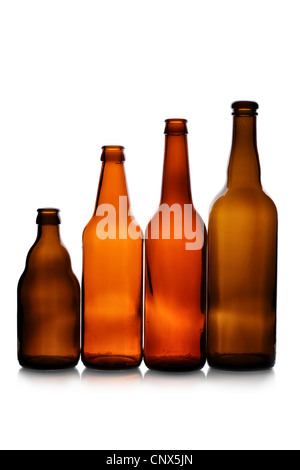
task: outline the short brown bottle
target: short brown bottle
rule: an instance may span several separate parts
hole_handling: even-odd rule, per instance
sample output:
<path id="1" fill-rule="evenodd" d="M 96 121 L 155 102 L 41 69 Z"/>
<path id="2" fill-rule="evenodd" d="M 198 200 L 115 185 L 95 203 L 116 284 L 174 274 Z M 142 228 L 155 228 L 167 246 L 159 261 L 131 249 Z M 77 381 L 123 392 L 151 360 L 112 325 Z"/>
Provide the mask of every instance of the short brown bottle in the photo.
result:
<path id="1" fill-rule="evenodd" d="M 101 157 L 102 163 L 99 186 L 94 213 L 83 233 L 83 267 L 82 290 L 82 361 L 86 367 L 101 369 L 125 369 L 139 366 L 142 359 L 142 307 L 143 243 L 143 235 L 131 212 L 124 166 L 125 157 L 123 146 L 104 146 Z"/>
<path id="2" fill-rule="evenodd" d="M 205 335 L 206 331 L 205 315 L 206 311 L 206 228 L 201 218 L 194 208 L 191 194 L 189 168 L 187 138 L 187 121 L 183 119 L 168 119 L 165 125 L 165 153 L 161 199 L 159 209 L 148 224 L 145 236 L 145 336 L 144 355 L 145 363 L 148 368 L 156 370 L 185 371 L 202 368 L 206 361 Z"/>
<path id="3" fill-rule="evenodd" d="M 233 127 L 233 141 L 228 170 L 228 175 L 226 187 L 213 203 L 210 213 L 208 229 L 208 362 L 210 366 L 231 369 L 252 369 L 272 367 L 275 363 L 276 333 L 277 249 L 277 210 L 273 201 L 262 190 L 259 160 L 256 141 L 256 117 L 258 106 L 255 102 L 239 101 L 232 104 L 234 118 Z"/>
<path id="4" fill-rule="evenodd" d="M 69 254 L 61 242 L 59 228 L 60 221 L 58 209 L 39 209 L 37 218 L 38 232 L 36 241 L 28 253 L 25 270 L 18 283 L 18 313 L 17 317 L 18 331 L 18 359 L 21 366 L 36 369 L 58 369 L 74 367 L 78 362 L 80 355 L 80 287 L 77 279 L 72 270 Z"/>

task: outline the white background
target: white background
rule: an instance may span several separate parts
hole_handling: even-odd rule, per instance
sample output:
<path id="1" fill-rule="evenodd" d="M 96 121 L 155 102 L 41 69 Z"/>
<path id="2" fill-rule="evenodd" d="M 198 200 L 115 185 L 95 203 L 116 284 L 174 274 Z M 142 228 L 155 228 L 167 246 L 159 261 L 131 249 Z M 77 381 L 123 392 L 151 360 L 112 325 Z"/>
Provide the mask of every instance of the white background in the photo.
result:
<path id="1" fill-rule="evenodd" d="M 1 242 L 0 273 L 1 296 L 0 359 L 1 363 L 0 442 L 1 449 L 186 449 L 299 449 L 300 390 L 299 353 L 300 312 L 299 305 L 299 189 L 300 131 L 299 0 L 181 0 L 46 0 L 0 0 L 0 140 Z M 198 373 L 179 375 L 150 373 L 144 366 L 129 374 L 91 373 L 80 364 L 74 371 L 56 374 L 27 372 L 20 369 L 16 356 L 16 286 L 24 267 L 26 255 L 36 236 L 36 209 L 46 205 L 61 208 L 61 236 L 71 256 L 74 272 L 81 279 L 81 234 L 94 209 L 100 169 L 101 146 L 107 144 L 125 145 L 126 169 L 133 212 L 143 229 L 157 208 L 160 196 L 164 146 L 164 119 L 174 117 L 188 119 L 191 180 L 195 206 L 207 224 L 210 202 L 224 186 L 232 135 L 231 103 L 236 100 L 254 100 L 259 103 L 258 138 L 263 186 L 276 203 L 279 213 L 278 347 L 277 364 L 273 371 L 241 374 L 212 371 L 207 367 Z"/>

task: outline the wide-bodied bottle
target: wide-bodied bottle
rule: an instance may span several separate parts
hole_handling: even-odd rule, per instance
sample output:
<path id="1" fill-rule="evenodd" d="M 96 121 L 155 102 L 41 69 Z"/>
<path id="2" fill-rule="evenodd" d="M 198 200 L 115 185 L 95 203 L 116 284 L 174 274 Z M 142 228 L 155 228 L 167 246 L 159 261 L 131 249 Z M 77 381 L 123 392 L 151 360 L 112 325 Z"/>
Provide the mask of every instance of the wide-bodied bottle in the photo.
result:
<path id="1" fill-rule="evenodd" d="M 18 336 L 18 359 L 21 366 L 36 369 L 58 369 L 74 367 L 78 362 L 80 355 L 80 286 L 77 279 L 72 270 L 70 256 L 61 241 L 59 228 L 60 220 L 58 209 L 49 208 L 38 210 L 37 222 L 38 226 L 37 238 L 27 256 L 25 269 L 18 283 L 17 300 L 18 310 L 17 314 Z"/>
<path id="2" fill-rule="evenodd" d="M 276 302 L 277 280 L 277 210 L 275 204 L 262 188 L 260 166 L 256 138 L 256 118 L 258 106 L 256 102 L 241 101 L 233 103 L 233 139 L 226 184 L 224 189 L 213 203 L 210 213 L 208 229 L 208 362 L 210 366 L 232 369 L 252 369 L 272 367 L 275 363 L 276 345 Z"/>
<path id="3" fill-rule="evenodd" d="M 82 290 L 82 360 L 85 366 L 100 369 L 123 369 L 140 366 L 142 357 L 142 316 L 143 238 L 142 231 L 132 215 L 130 205 L 124 166 L 125 157 L 123 146 L 104 146 L 102 150 L 102 166 L 94 213 L 83 233 L 83 267 Z"/>
<path id="4" fill-rule="evenodd" d="M 203 368 L 206 361 L 206 346 L 205 342 L 206 320 L 206 230 L 204 222 L 194 207 L 191 193 L 187 137 L 187 121 L 183 119 L 168 119 L 165 128 L 165 150 L 161 198 L 159 208 L 148 224 L 145 236 L 145 320 L 144 357 L 146 366 L 150 369 L 172 371 L 185 371 Z"/>

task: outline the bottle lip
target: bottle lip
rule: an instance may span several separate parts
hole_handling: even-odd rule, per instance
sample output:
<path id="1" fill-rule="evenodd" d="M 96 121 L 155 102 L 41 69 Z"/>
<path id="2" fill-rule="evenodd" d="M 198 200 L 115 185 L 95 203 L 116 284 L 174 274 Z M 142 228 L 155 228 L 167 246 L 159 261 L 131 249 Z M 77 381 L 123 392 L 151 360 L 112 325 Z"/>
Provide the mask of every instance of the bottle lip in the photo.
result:
<path id="1" fill-rule="evenodd" d="M 188 134 L 187 126 L 187 122 L 189 122 L 185 119 L 179 118 L 173 118 L 169 119 L 166 119 L 165 122 L 166 123 L 165 128 L 165 134 L 170 135 L 183 135 Z"/>
<path id="2" fill-rule="evenodd" d="M 39 208 L 41 209 L 37 209 L 38 214 L 36 219 L 36 223 L 39 225 L 57 225 L 61 224 L 59 214 L 60 210 L 55 208 Z"/>
<path id="3" fill-rule="evenodd" d="M 124 150 L 125 148 L 124 146 L 116 145 L 104 145 L 103 147 L 102 145 L 102 150 L 113 150 L 111 151 L 120 150 Z"/>
<path id="4" fill-rule="evenodd" d="M 236 101 L 232 103 L 233 115 L 238 116 L 256 116 L 258 112 L 256 112 L 259 107 L 258 103 L 253 101 L 248 101 L 242 100 L 244 101 Z"/>
<path id="5" fill-rule="evenodd" d="M 102 148 L 101 161 L 108 162 L 120 162 L 125 161 L 125 157 L 124 153 L 125 147 L 118 145 L 104 145 L 106 146 L 102 146 Z"/>

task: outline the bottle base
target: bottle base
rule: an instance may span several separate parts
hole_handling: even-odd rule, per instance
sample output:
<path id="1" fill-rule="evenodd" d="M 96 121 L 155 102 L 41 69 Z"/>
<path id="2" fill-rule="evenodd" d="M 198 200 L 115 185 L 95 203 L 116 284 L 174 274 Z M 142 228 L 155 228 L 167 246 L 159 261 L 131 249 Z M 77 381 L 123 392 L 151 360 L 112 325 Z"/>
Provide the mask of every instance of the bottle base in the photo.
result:
<path id="1" fill-rule="evenodd" d="M 74 368 L 78 363 L 79 357 L 70 356 L 64 357 L 66 356 L 29 356 L 25 355 L 27 356 L 18 357 L 19 363 L 21 367 L 36 370 L 60 370 Z"/>
<path id="2" fill-rule="evenodd" d="M 108 355 L 110 356 L 104 355 L 92 355 L 86 354 L 82 355 L 81 359 L 85 367 L 90 368 L 101 370 L 119 370 L 139 367 L 141 364 L 141 358 L 138 359 L 134 357 L 124 356 Z"/>
<path id="3" fill-rule="evenodd" d="M 213 355 L 208 355 L 208 365 L 213 368 L 225 370 L 242 371 L 250 371 L 268 369 L 274 367 L 275 363 L 275 359 L 267 355 L 261 354 L 225 354 L 223 355 L 217 354 Z"/>
<path id="4" fill-rule="evenodd" d="M 160 356 L 144 357 L 145 364 L 149 369 L 157 371 L 174 372 L 185 372 L 199 370 L 203 368 L 205 364 L 205 360 L 201 360 L 199 357 L 195 357 L 189 355 L 185 356 Z"/>

